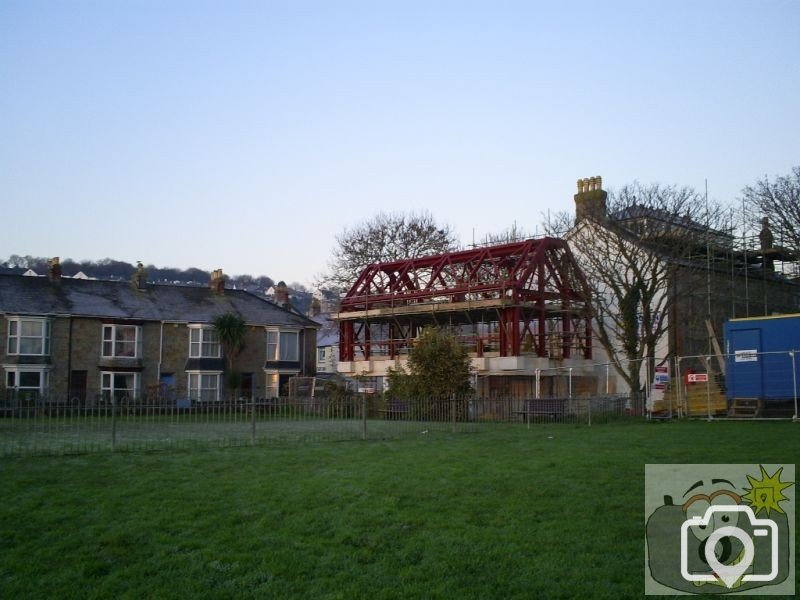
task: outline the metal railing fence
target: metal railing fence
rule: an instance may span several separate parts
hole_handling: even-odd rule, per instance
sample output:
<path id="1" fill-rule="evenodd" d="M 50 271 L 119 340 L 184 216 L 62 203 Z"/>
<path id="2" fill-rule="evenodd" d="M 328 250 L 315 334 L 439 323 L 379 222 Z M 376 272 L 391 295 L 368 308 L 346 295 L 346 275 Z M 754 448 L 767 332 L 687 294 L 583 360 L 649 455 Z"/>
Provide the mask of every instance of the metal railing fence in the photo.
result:
<path id="1" fill-rule="evenodd" d="M 503 398 L 479 399 L 474 397 L 393 399 L 382 395 L 349 394 L 338 397 L 310 398 L 233 399 L 203 402 L 184 400 L 156 401 L 151 398 L 107 398 L 103 401 L 64 401 L 40 395 L 7 393 L 0 401 L 0 456 L 123 451 L 185 447 L 258 445 L 284 441 L 324 441 L 386 439 L 448 434 L 474 433 L 486 428 L 508 426 L 531 426 L 544 423 L 594 424 L 644 418 L 644 406 L 633 406 L 628 396 L 603 396 L 591 398 Z"/>
<path id="2" fill-rule="evenodd" d="M 671 385 L 660 406 L 655 407 L 673 417 L 698 417 L 710 419 L 729 418 L 781 418 L 798 420 L 798 400 L 800 396 L 800 350 L 760 352 L 749 350 L 719 355 L 713 354 L 675 357 L 671 362 L 674 375 L 671 379 Z"/>

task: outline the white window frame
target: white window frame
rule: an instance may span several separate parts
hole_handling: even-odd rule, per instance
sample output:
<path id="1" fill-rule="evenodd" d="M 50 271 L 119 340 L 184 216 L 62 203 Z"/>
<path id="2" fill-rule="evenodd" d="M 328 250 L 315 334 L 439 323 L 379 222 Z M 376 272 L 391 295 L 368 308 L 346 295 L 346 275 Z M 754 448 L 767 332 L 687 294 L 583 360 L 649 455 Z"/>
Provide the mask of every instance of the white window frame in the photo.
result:
<path id="1" fill-rule="evenodd" d="M 201 325 L 189 325 L 189 358 L 221 358 L 221 346 L 217 332 L 213 326 Z M 215 354 L 205 354 L 204 351 L 213 348 L 217 349 Z"/>
<path id="2" fill-rule="evenodd" d="M 116 371 L 108 371 L 104 370 L 100 372 L 101 385 L 100 387 L 103 398 L 110 398 L 120 391 L 124 392 L 123 398 L 131 399 L 135 399 L 139 397 L 141 386 L 141 374 L 137 372 L 125 371 L 126 372 Z M 120 388 L 116 387 L 117 378 L 133 376 L 133 388 L 128 387 Z"/>
<path id="3" fill-rule="evenodd" d="M 36 365 L 3 365 L 5 372 L 5 376 L 3 382 L 7 389 L 11 389 L 21 392 L 29 392 L 34 391 L 41 395 L 45 394 L 49 390 L 50 368 Z M 39 376 L 39 383 L 37 386 L 21 385 L 22 374 L 37 373 Z"/>
<path id="4" fill-rule="evenodd" d="M 187 371 L 187 386 L 188 396 L 195 401 L 206 402 L 211 401 L 216 402 L 220 400 L 221 387 L 222 381 L 222 371 Z M 213 377 L 217 385 L 213 386 L 208 385 Z M 210 378 L 205 380 L 203 378 Z"/>
<path id="5" fill-rule="evenodd" d="M 266 360 L 269 362 L 300 362 L 300 333 L 299 329 L 289 328 L 266 328 Z M 295 340 L 293 356 L 288 353 L 292 350 L 288 342 L 288 336 L 294 336 Z"/>
<path id="6" fill-rule="evenodd" d="M 36 356 L 48 356 L 50 353 L 50 346 L 51 328 L 49 319 L 44 318 L 26 317 L 8 317 L 7 342 L 7 355 L 13 355 Z M 40 345 L 39 351 L 33 352 L 20 352 L 23 343 L 30 340 L 38 340 Z M 23 331 L 24 325 L 35 324 L 41 326 L 41 333 L 37 335 L 23 335 Z"/>
<path id="7" fill-rule="evenodd" d="M 102 339 L 101 356 L 104 358 L 130 358 L 132 359 L 141 358 L 141 343 L 142 339 L 141 330 L 141 326 L 125 324 L 105 324 L 102 329 Z M 134 337 L 132 345 L 133 354 L 121 353 L 119 347 L 125 345 L 130 346 L 131 342 L 122 338 L 121 331 L 130 329 L 134 329 Z M 107 345 L 111 351 L 107 353 Z"/>

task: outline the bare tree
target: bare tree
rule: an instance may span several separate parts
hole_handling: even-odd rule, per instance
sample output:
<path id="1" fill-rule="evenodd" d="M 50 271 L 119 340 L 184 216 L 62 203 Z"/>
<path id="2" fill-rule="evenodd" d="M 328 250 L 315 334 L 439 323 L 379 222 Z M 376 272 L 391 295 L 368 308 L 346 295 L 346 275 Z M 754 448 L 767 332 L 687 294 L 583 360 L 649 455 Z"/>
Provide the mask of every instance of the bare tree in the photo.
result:
<path id="1" fill-rule="evenodd" d="M 429 212 L 404 214 L 380 213 L 352 228 L 347 228 L 336 237 L 336 246 L 333 250 L 328 272 L 322 276 L 318 282 L 319 288 L 333 288 L 342 291 L 348 289 L 356 279 L 365 266 L 370 264 L 418 257 L 450 251 L 456 247 L 457 241 L 454 233 L 449 226 L 437 224 Z"/>
<path id="2" fill-rule="evenodd" d="M 745 187 L 742 192 L 742 196 L 754 225 L 763 217 L 767 217 L 776 235 L 778 244 L 796 252 L 800 252 L 800 166 L 794 166 L 788 175 L 777 177 L 772 181 L 766 176 L 754 185 Z"/>
<path id="3" fill-rule="evenodd" d="M 509 227 L 497 233 L 490 233 L 483 237 L 482 245 L 491 245 L 509 243 L 521 241 L 534 237 L 533 235 L 520 226 L 515 222 Z"/>
<path id="4" fill-rule="evenodd" d="M 588 210 L 574 218 L 566 236 L 591 287 L 594 333 L 620 375 L 636 396 L 642 391 L 641 366 L 649 364 L 648 374 L 652 372 L 659 346 L 666 338 L 668 318 L 677 299 L 671 288 L 676 277 L 698 277 L 699 273 L 691 266 L 705 262 L 697 258 L 707 256 L 711 246 L 729 244 L 729 236 L 715 229 L 724 217 L 719 206 L 709 206 L 703 197 L 690 188 L 654 184 L 644 185 L 635 182 L 606 197 L 604 192 L 594 195 L 598 200 L 594 210 Z M 549 227 L 563 228 L 571 218 L 558 214 Z"/>

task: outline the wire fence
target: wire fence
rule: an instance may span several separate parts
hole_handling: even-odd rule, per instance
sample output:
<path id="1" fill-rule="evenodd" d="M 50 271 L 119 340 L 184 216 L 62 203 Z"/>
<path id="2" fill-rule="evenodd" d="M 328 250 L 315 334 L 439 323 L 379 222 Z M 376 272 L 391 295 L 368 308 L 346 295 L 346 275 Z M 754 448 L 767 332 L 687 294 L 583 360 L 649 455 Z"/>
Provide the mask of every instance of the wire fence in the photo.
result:
<path id="1" fill-rule="evenodd" d="M 306 398 L 240 399 L 214 402 L 178 401 L 164 403 L 145 399 L 108 398 L 103 402 L 60 402 L 45 396 L 7 394 L 0 406 L 0 456 L 148 450 L 166 448 L 257 445 L 286 441 L 374 440 L 472 433 L 494 427 L 530 427 L 544 423 L 594 424 L 642 419 L 645 414 L 643 405 L 625 396 L 605 396 L 579 399 L 567 398 L 532 399 L 512 398 L 479 399 L 471 397 L 443 399 L 390 399 L 381 395 L 353 394 L 338 398 Z"/>
<path id="2" fill-rule="evenodd" d="M 684 356 L 661 362 L 661 372 L 652 373 L 649 378 L 652 382 L 651 400 L 648 405 L 651 415 L 673 418 L 742 419 L 798 419 L 798 400 L 800 396 L 800 350 L 762 352 L 744 350 L 731 353 Z"/>
<path id="3" fill-rule="evenodd" d="M 725 419 L 793 419 L 800 422 L 800 349 L 762 352 L 750 349 L 727 353 L 655 358 L 651 360 L 622 361 L 619 368 L 627 372 L 637 371 L 642 388 L 639 395 L 644 399 L 645 413 L 651 418 L 663 419 L 682 418 Z M 585 394 L 585 386 L 608 393 L 621 387 L 616 368 L 610 363 L 595 362 L 589 369 L 594 375 L 586 377 L 586 367 L 581 369 L 566 367 L 535 369 L 535 396 L 546 393 L 539 384 L 549 380 L 570 395 Z"/>

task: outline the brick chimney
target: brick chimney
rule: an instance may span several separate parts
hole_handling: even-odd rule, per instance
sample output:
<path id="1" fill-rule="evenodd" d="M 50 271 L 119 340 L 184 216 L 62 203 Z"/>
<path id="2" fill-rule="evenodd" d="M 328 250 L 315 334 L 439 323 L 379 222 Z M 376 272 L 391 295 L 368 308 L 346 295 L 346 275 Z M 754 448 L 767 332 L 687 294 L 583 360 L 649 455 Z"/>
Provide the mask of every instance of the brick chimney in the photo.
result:
<path id="1" fill-rule="evenodd" d="M 211 272 L 210 289 L 216 294 L 223 294 L 225 289 L 224 280 L 223 269 L 218 269 Z"/>
<path id="2" fill-rule="evenodd" d="M 132 277 L 131 283 L 137 288 L 141 290 L 146 289 L 146 282 L 147 274 L 143 266 L 142 262 L 138 261 L 137 263 L 137 267 Z"/>
<path id="3" fill-rule="evenodd" d="M 607 198 L 607 192 L 602 189 L 602 178 L 599 176 L 583 179 L 577 180 L 577 192 L 574 196 L 576 211 L 576 223 L 587 217 L 591 217 L 595 219 L 602 220 L 606 218 L 607 214 L 606 202 Z"/>
<path id="4" fill-rule="evenodd" d="M 289 307 L 289 293 L 287 285 L 284 281 L 279 281 L 275 288 L 275 302 L 280 306 L 285 307 Z"/>
<path id="5" fill-rule="evenodd" d="M 60 281 L 62 274 L 62 268 L 60 264 L 60 257 L 53 257 L 48 261 L 49 267 L 49 271 L 48 275 L 50 280 L 55 281 Z"/>
<path id="6" fill-rule="evenodd" d="M 309 311 L 308 316 L 312 318 L 318 316 L 321 312 L 321 305 L 320 300 L 316 297 L 312 297 Z"/>

